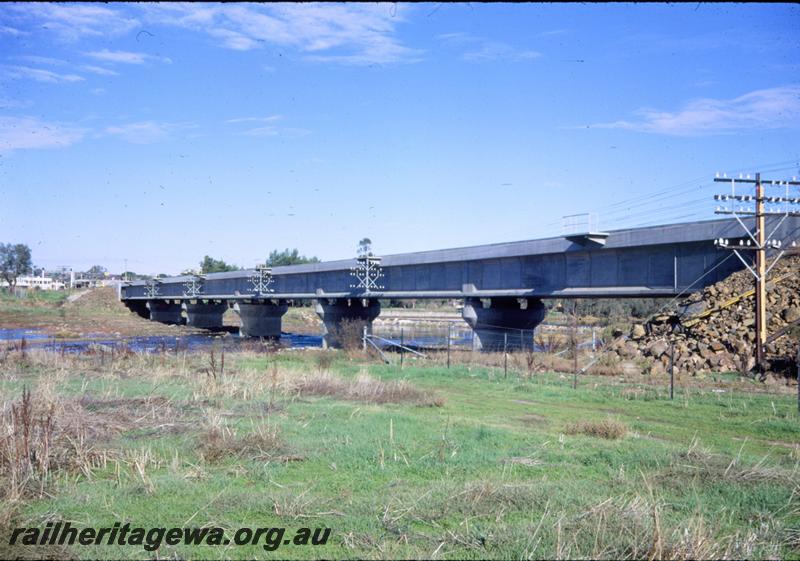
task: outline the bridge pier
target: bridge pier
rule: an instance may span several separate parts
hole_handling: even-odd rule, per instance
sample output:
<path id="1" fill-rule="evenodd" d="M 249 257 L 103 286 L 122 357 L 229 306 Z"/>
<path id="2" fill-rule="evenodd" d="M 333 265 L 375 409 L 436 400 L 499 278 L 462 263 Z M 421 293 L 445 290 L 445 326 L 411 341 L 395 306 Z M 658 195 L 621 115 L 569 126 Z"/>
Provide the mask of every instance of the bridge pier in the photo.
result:
<path id="1" fill-rule="evenodd" d="M 288 309 L 288 306 L 284 300 L 278 301 L 270 301 L 254 303 L 236 303 L 234 308 L 238 313 L 240 317 L 240 337 L 260 337 L 279 338 L 281 334 L 281 319 Z"/>
<path id="2" fill-rule="evenodd" d="M 146 305 L 149 310 L 149 320 L 169 324 L 184 324 L 184 319 L 182 316 L 182 305 L 163 300 L 148 300 Z"/>
<path id="3" fill-rule="evenodd" d="M 541 300 L 530 298 L 513 298 L 505 297 L 487 299 L 467 298 L 461 315 L 474 331 L 474 350 L 502 351 L 506 340 L 508 350 L 533 349 L 533 331 L 544 319 L 547 310 Z"/>
<path id="4" fill-rule="evenodd" d="M 315 300 L 315 311 L 324 324 L 323 341 L 323 348 L 341 348 L 344 322 L 363 322 L 367 327 L 368 333 L 372 332 L 372 322 L 380 313 L 380 302 L 375 299 L 320 299 Z"/>
<path id="5" fill-rule="evenodd" d="M 222 327 L 223 323 L 223 315 L 228 308 L 228 304 L 224 302 L 220 303 L 215 303 L 198 301 L 194 303 L 188 302 L 183 303 L 183 308 L 186 312 L 187 320 L 187 325 L 194 327 L 210 329 L 218 329 Z"/>
<path id="6" fill-rule="evenodd" d="M 123 300 L 124 305 L 132 312 L 136 314 L 145 319 L 150 319 L 150 312 L 145 301 L 137 300 Z"/>

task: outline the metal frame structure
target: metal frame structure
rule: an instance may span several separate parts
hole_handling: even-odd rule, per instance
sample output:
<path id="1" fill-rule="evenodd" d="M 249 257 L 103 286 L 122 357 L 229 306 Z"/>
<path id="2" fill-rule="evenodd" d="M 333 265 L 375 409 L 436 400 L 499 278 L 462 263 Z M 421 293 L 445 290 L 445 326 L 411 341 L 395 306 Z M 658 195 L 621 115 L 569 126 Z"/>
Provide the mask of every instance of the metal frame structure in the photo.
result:
<path id="1" fill-rule="evenodd" d="M 146 298 L 155 298 L 159 296 L 159 292 L 158 285 L 161 283 L 155 279 L 151 279 L 145 282 L 144 290 Z"/>
<path id="2" fill-rule="evenodd" d="M 204 289 L 205 276 L 201 275 L 194 275 L 192 278 L 184 283 L 184 290 L 183 292 L 184 296 L 191 298 L 196 297 L 202 293 Z"/>
<path id="3" fill-rule="evenodd" d="M 369 255 L 362 255 L 357 258 L 357 266 L 350 269 L 350 275 L 357 279 L 357 284 L 351 284 L 349 288 L 362 289 L 365 293 L 369 293 L 374 290 L 378 291 L 385 288 L 377 283 L 383 276 L 380 257 Z"/>
<path id="4" fill-rule="evenodd" d="M 253 286 L 254 292 L 258 295 L 269 294 L 275 291 L 269 287 L 273 283 L 272 268 L 265 264 L 260 264 L 255 267 L 255 272 L 250 276 L 249 281 Z"/>

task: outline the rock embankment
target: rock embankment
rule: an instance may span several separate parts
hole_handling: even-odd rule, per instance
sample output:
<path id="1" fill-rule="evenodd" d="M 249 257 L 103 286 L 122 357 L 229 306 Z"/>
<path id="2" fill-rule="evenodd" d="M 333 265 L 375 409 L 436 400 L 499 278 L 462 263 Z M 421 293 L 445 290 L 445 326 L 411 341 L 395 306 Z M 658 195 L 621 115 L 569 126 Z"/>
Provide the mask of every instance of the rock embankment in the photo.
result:
<path id="1" fill-rule="evenodd" d="M 651 371 L 660 372 L 668 366 L 670 358 L 670 342 L 674 342 L 674 358 L 676 367 L 685 372 L 697 373 L 731 371 L 750 372 L 755 366 L 754 352 L 755 324 L 754 295 L 741 296 L 754 289 L 754 278 L 745 269 L 687 298 L 678 305 L 677 312 L 653 317 L 645 324 L 634 325 L 628 337 L 621 333 L 610 344 L 610 348 L 623 360 L 641 360 Z M 767 288 L 767 326 L 769 336 L 785 330 L 787 334 L 766 345 L 766 352 L 769 369 L 787 375 L 791 371 L 798 352 L 800 328 L 800 254 L 782 258 L 770 273 Z M 697 317 L 708 312 L 707 317 Z"/>

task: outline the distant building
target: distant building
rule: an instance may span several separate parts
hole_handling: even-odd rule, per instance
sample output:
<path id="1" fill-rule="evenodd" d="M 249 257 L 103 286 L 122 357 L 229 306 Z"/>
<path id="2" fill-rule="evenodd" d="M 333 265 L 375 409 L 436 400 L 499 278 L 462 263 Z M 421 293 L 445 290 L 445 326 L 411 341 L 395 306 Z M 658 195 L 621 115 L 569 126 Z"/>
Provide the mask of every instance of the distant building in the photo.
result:
<path id="1" fill-rule="evenodd" d="M 97 286 L 98 281 L 94 279 L 80 278 L 72 278 L 70 282 L 71 288 L 89 288 Z"/>
<path id="2" fill-rule="evenodd" d="M 64 290 L 67 286 L 62 282 L 53 278 L 42 275 L 43 276 L 22 276 L 17 278 L 16 288 L 48 290 Z M 6 280 L 0 280 L 0 286 L 6 287 L 10 285 Z"/>

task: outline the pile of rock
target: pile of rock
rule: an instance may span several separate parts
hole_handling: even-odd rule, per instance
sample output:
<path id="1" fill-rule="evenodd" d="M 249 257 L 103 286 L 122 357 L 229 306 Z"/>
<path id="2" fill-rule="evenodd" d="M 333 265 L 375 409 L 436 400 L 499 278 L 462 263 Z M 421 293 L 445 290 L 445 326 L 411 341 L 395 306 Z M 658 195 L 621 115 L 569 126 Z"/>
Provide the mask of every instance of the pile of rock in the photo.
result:
<path id="1" fill-rule="evenodd" d="M 754 288 L 754 279 L 747 270 L 735 273 L 723 281 L 694 294 L 679 304 L 677 313 L 654 317 L 646 324 L 635 324 L 627 338 L 621 333 L 610 344 L 609 348 L 623 360 L 637 360 L 656 374 L 665 370 L 670 360 L 671 342 L 674 343 L 674 358 L 676 367 L 685 372 L 695 373 L 729 371 L 749 372 L 755 365 L 754 353 L 755 327 L 754 295 L 749 296 L 727 306 L 723 306 L 738 296 Z M 770 335 L 786 329 L 790 333 L 766 345 L 766 353 L 770 370 L 786 375 L 790 372 L 798 352 L 800 323 L 800 255 L 792 255 L 781 260 L 770 273 L 767 288 L 767 327 Z M 705 310 L 719 310 L 698 321 L 690 321 Z"/>

